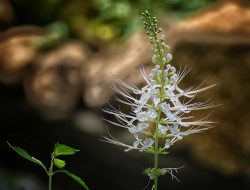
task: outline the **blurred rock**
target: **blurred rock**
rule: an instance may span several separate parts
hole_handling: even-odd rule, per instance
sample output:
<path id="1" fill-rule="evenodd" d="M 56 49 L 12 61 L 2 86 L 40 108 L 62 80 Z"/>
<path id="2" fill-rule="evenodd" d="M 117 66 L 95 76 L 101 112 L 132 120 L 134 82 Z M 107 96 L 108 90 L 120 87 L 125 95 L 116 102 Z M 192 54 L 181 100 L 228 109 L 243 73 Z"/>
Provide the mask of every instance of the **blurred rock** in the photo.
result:
<path id="1" fill-rule="evenodd" d="M 20 81 L 23 76 L 25 68 L 29 65 L 36 55 L 37 53 L 36 49 L 32 46 L 32 40 L 36 37 L 42 35 L 44 31 L 41 28 L 33 26 L 26 26 L 22 27 L 14 27 L 0 34 L 0 82 L 7 84 L 12 84 Z"/>
<path id="2" fill-rule="evenodd" d="M 111 89 L 111 85 L 115 83 L 114 77 L 120 77 L 118 78 L 133 84 L 139 84 L 143 82 L 142 77 L 138 77 L 138 72 L 141 65 L 147 62 L 151 59 L 149 53 L 149 46 L 144 44 L 147 42 L 145 36 L 140 33 L 138 33 L 125 43 L 102 51 L 94 57 L 88 60 L 88 65 L 82 68 L 81 75 L 83 79 L 84 83 L 84 87 L 83 98 L 87 105 L 93 107 L 97 107 L 107 103 L 110 98 L 114 93 Z"/>
<path id="3" fill-rule="evenodd" d="M 89 52 L 87 48 L 80 43 L 76 42 L 67 42 L 56 49 L 51 51 L 47 53 L 42 53 L 35 59 L 31 69 L 30 69 L 25 77 L 24 84 L 26 94 L 28 99 L 30 103 L 40 111 L 46 118 L 55 119 L 63 118 L 69 114 L 72 110 L 79 99 L 81 90 L 81 86 L 80 69 L 83 65 L 87 57 Z"/>
<path id="4" fill-rule="evenodd" d="M 11 22 L 14 18 L 14 14 L 13 9 L 9 1 L 10 0 L 1 0 L 0 3 L 0 29 Z"/>
<path id="5" fill-rule="evenodd" d="M 230 0 L 232 1 L 223 1 L 223 3 L 219 2 L 218 5 L 200 13 L 195 15 L 186 21 L 179 24 L 180 28 L 183 32 L 187 32 L 191 30 L 198 32 L 206 32 L 230 34 L 236 33 L 245 34 L 250 34 L 250 2 L 244 1 Z"/>

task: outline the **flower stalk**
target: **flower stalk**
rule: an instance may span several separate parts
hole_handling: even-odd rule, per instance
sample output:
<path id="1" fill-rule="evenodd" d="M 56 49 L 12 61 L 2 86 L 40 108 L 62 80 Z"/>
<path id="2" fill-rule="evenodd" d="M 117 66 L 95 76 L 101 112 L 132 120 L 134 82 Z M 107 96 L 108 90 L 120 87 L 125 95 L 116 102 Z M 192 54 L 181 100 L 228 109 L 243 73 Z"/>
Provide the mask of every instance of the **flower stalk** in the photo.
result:
<path id="1" fill-rule="evenodd" d="M 114 116 L 118 121 L 105 120 L 113 125 L 127 129 L 135 138 L 134 144 L 130 145 L 121 142 L 110 135 L 110 137 L 104 137 L 103 141 L 113 144 L 125 147 L 125 151 L 136 150 L 143 152 L 154 154 L 154 167 L 145 169 L 145 174 L 148 175 L 153 182 L 153 190 L 158 190 L 158 178 L 166 173 L 170 174 L 172 178 L 178 180 L 175 174 L 179 168 L 159 168 L 159 155 L 166 155 L 174 143 L 191 134 L 202 132 L 210 128 L 213 123 L 206 118 L 197 119 L 192 114 L 193 111 L 203 110 L 215 107 L 215 105 L 209 102 L 194 102 L 196 95 L 215 86 L 213 85 L 205 87 L 201 85 L 195 88 L 191 87 L 184 89 L 179 88 L 179 84 L 189 72 L 186 68 L 178 71 L 175 67 L 170 64 L 172 56 L 169 45 L 165 44 L 165 35 L 159 35 L 161 30 L 158 26 L 156 18 L 151 16 L 149 12 L 145 11 L 142 15 L 143 24 L 151 44 L 152 60 L 154 67 L 147 75 L 142 65 L 141 70 L 141 74 L 147 84 L 141 88 L 135 87 L 117 79 L 117 85 L 113 86 L 114 90 L 124 98 L 115 97 L 117 101 L 132 108 L 132 113 L 128 114 L 112 106 L 103 110 L 105 112 Z M 165 140 L 164 144 L 160 143 Z"/>
<path id="2" fill-rule="evenodd" d="M 48 189 L 51 190 L 52 188 L 52 180 L 54 173 L 53 172 L 54 158 L 55 158 L 53 152 L 51 155 L 51 161 L 49 171 L 48 169 L 47 173 L 49 180 L 49 184 L 48 182 L 49 186 Z"/>

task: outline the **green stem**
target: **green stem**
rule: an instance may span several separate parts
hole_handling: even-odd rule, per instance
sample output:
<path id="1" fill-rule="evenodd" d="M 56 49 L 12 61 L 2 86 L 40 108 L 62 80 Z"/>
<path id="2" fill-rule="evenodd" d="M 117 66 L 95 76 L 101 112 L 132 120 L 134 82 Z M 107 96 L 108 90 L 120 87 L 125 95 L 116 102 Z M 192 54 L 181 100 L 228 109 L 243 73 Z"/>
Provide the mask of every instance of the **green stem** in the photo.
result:
<path id="1" fill-rule="evenodd" d="M 155 140 L 155 144 L 154 159 L 154 175 L 155 173 L 154 178 L 154 190 L 157 190 L 158 188 L 158 171 L 157 173 L 158 169 L 158 156 L 159 158 L 158 151 L 158 124 L 156 124 L 156 131 Z"/>
<path id="2" fill-rule="evenodd" d="M 157 190 L 158 188 L 158 168 L 159 152 L 159 146 L 158 125 L 160 121 L 161 117 L 161 109 L 158 109 L 158 115 L 155 127 L 155 139 L 154 156 L 154 190 Z M 160 102 L 162 102 L 162 98 L 161 97 Z"/>
<path id="3" fill-rule="evenodd" d="M 161 118 L 161 109 L 159 106 L 158 110 L 158 115 L 157 120 L 155 126 L 155 139 L 154 156 L 154 190 L 158 190 L 158 171 L 159 153 L 159 139 L 158 126 L 160 122 Z M 162 61 L 163 56 L 160 50 L 160 45 L 157 41 L 157 48 L 159 52 L 161 62 L 160 63 L 161 70 L 162 72 L 161 77 L 161 81 L 162 85 L 160 91 L 160 100 L 159 105 L 162 103 L 164 94 L 164 87 L 165 83 L 164 74 L 164 67 L 165 67 L 163 62 Z M 157 40 L 157 36 L 153 36 L 155 37 L 155 40 Z"/>
<path id="4" fill-rule="evenodd" d="M 52 186 L 52 175 L 49 175 L 49 188 L 47 189 L 51 190 Z"/>
<path id="5" fill-rule="evenodd" d="M 54 156 L 52 153 L 51 157 L 51 161 L 50 166 L 48 173 L 49 181 L 49 185 L 48 190 L 51 190 L 52 188 L 52 178 L 54 173 L 53 172 L 53 168 Z"/>

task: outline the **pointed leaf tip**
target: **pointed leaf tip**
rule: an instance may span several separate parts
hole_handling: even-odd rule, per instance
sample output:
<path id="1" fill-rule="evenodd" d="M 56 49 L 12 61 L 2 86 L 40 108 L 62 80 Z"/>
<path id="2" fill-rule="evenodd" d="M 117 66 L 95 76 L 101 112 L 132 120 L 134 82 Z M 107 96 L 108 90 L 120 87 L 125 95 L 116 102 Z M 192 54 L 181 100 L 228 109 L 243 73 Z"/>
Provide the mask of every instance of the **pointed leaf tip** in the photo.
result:
<path id="1" fill-rule="evenodd" d="M 70 147 L 69 146 L 57 143 L 56 142 L 53 153 L 56 158 L 56 156 L 65 155 L 71 155 L 75 154 L 75 153 L 80 151 L 80 150 Z"/>
<path id="2" fill-rule="evenodd" d="M 81 185 L 85 190 L 89 190 L 89 188 L 88 187 L 82 179 L 74 174 L 69 172 L 66 170 L 60 170 L 60 172 L 65 174 L 72 178 L 73 179 Z"/>
<path id="3" fill-rule="evenodd" d="M 44 168 L 45 171 L 47 172 L 45 165 L 39 160 L 34 157 L 33 157 L 23 149 L 19 147 L 12 146 L 9 142 L 6 143 L 18 154 L 22 157 L 30 161 L 39 165 Z"/>

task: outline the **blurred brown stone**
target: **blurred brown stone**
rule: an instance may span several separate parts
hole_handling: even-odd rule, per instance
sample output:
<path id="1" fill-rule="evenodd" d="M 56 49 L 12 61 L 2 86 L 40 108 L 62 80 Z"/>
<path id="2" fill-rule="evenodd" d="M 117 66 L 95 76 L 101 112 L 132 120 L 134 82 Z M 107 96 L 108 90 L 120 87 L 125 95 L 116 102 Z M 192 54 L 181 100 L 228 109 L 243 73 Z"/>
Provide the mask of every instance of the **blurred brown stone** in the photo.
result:
<path id="1" fill-rule="evenodd" d="M 98 107 L 108 102 L 110 98 L 114 93 L 111 88 L 112 83 L 114 83 L 113 77 L 120 77 L 118 78 L 133 84 L 139 84 L 143 82 L 142 78 L 138 72 L 141 65 L 150 60 L 149 47 L 146 40 L 145 36 L 140 33 L 138 33 L 125 43 L 102 51 L 94 57 L 87 61 L 88 65 L 83 67 L 81 73 L 84 83 L 84 89 L 83 96 L 84 100 L 88 106 Z"/>
<path id="2" fill-rule="evenodd" d="M 15 83 L 20 81 L 24 73 L 24 68 L 29 65 L 36 55 L 37 51 L 32 44 L 33 38 L 43 34 L 44 31 L 41 28 L 33 26 L 25 26 L 23 27 L 14 27 L 0 34 L 0 82 L 7 84 Z"/>
<path id="3" fill-rule="evenodd" d="M 10 4 L 9 0 L 1 0 L 0 3 L 0 28 L 7 24 L 8 24 L 13 20 L 14 16 L 13 8 L 12 7 Z"/>
<path id="4" fill-rule="evenodd" d="M 223 3 L 219 3 L 214 7 L 195 15 L 187 20 L 179 24 L 180 28 L 177 30 L 181 30 L 184 32 L 189 32 L 190 30 L 198 32 L 206 32 L 230 34 L 236 33 L 245 34 L 250 34 L 250 2 L 244 1 L 230 0 L 232 1 L 223 1 Z"/>
<path id="5" fill-rule="evenodd" d="M 31 104 L 35 107 L 47 118 L 53 119 L 62 118 L 66 116 L 70 113 L 79 99 L 81 90 L 81 86 L 80 69 L 83 65 L 88 55 L 88 50 L 81 43 L 75 42 L 67 42 L 56 49 L 51 51 L 47 53 L 43 53 L 34 60 L 34 64 L 25 77 L 24 84 L 27 97 Z"/>

